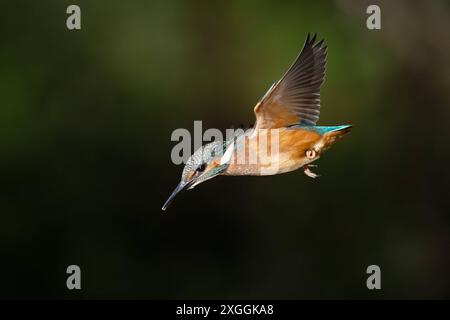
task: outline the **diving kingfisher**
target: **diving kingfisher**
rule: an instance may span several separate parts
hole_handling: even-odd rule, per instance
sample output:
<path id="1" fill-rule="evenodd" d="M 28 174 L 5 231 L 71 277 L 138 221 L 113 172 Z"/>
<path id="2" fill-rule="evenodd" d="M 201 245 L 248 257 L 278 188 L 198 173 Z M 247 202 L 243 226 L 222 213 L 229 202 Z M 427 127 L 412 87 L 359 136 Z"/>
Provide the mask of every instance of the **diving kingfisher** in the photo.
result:
<path id="1" fill-rule="evenodd" d="M 292 65 L 280 80 L 274 83 L 253 109 L 257 120 L 252 128 L 223 141 L 215 141 L 202 146 L 190 156 L 185 165 L 180 182 L 161 209 L 165 211 L 177 194 L 184 190 L 191 189 L 203 182 L 219 175 L 231 176 L 248 175 L 270 175 L 284 173 L 303 168 L 305 174 L 313 179 L 319 176 L 311 171 L 312 163 L 318 159 L 323 152 L 329 148 L 340 138 L 351 130 L 352 125 L 326 126 L 316 126 L 320 112 L 320 89 L 325 77 L 325 68 L 327 57 L 327 47 L 322 40 L 316 43 L 316 34 L 312 37 L 308 34 L 302 50 Z M 262 152 L 261 142 L 264 137 L 266 142 L 265 146 L 269 151 Z M 253 158 L 250 154 L 257 154 Z"/>

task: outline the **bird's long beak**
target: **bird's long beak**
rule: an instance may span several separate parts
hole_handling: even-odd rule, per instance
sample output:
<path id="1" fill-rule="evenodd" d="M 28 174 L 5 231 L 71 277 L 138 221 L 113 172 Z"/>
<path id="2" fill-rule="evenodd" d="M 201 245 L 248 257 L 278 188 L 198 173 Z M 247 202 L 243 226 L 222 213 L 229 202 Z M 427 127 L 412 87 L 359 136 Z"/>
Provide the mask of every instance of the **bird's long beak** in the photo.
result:
<path id="1" fill-rule="evenodd" d="M 187 189 L 192 185 L 193 181 L 192 179 L 191 181 L 185 182 L 181 181 L 172 193 L 164 204 L 162 208 L 163 211 L 165 211 L 170 204 L 171 204 L 174 199 L 176 195 L 183 191 Z"/>

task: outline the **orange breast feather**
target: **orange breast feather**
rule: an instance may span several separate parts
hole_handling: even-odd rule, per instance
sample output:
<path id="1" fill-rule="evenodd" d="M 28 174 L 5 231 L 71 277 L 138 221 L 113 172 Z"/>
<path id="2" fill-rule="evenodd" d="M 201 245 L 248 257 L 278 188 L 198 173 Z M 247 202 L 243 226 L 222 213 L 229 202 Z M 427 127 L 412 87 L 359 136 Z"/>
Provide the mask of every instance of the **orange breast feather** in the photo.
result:
<path id="1" fill-rule="evenodd" d="M 269 136 L 265 130 L 258 130 L 258 133 L 245 138 L 245 142 L 234 152 L 230 165 L 225 174 L 230 175 L 268 175 L 291 171 L 296 169 L 305 164 L 305 152 L 319 140 L 321 139 L 321 135 L 313 131 L 296 128 L 281 128 L 277 130 L 271 130 Z M 274 145 L 278 143 L 278 148 Z"/>

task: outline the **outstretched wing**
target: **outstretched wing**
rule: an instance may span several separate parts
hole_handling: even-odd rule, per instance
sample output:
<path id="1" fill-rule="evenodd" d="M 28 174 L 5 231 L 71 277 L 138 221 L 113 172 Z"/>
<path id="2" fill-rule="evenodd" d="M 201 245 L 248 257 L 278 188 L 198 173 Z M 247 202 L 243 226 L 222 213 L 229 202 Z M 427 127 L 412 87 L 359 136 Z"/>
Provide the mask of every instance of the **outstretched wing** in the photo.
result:
<path id="1" fill-rule="evenodd" d="M 316 34 L 311 39 L 308 33 L 303 49 L 293 64 L 282 78 L 272 86 L 262 99 L 257 104 L 254 109 L 256 120 L 255 128 L 259 129 L 266 128 L 275 128 L 284 127 L 295 124 L 315 125 L 319 118 L 320 110 L 320 87 L 324 81 L 327 52 L 327 46 L 323 44 L 323 40 L 315 44 Z"/>

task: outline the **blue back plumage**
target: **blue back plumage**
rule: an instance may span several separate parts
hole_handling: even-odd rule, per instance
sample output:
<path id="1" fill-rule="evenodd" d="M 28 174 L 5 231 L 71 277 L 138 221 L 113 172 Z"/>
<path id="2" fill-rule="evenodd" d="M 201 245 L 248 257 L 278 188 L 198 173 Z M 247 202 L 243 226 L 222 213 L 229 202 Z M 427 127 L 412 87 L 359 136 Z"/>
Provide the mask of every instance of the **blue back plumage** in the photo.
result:
<path id="1" fill-rule="evenodd" d="M 350 125 L 330 126 L 313 126 L 297 125 L 293 125 L 292 128 L 300 128 L 302 129 L 315 131 L 320 134 L 323 135 L 330 132 L 343 130 L 348 128 L 352 126 Z"/>

